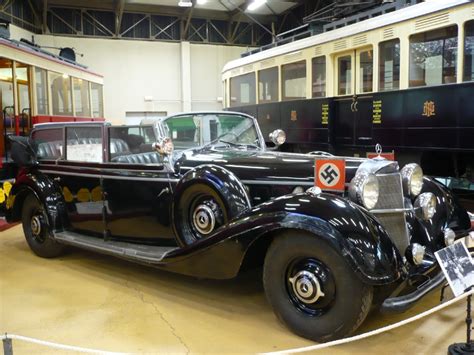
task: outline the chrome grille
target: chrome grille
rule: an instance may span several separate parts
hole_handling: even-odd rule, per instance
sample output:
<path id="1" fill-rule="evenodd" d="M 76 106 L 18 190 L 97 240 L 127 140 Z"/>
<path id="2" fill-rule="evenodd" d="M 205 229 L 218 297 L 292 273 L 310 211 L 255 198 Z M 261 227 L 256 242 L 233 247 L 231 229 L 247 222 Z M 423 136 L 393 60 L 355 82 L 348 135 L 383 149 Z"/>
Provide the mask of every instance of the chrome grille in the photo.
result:
<path id="1" fill-rule="evenodd" d="M 392 211 L 395 209 L 404 209 L 404 201 L 401 177 L 400 173 L 395 173 L 393 174 L 381 174 L 377 175 L 379 183 L 379 199 L 374 209 L 378 211 L 373 213 L 387 231 L 390 237 L 402 255 L 404 255 L 405 251 L 409 244 L 409 239 L 406 226 L 405 212 L 402 211 L 398 212 Z"/>

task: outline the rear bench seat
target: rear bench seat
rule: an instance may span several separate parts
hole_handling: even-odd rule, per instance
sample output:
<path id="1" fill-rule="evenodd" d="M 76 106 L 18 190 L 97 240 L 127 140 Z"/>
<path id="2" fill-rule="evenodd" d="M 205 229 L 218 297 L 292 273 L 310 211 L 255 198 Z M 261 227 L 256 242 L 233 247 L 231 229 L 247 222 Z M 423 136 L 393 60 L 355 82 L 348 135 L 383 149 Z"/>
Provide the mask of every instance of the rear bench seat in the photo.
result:
<path id="1" fill-rule="evenodd" d="M 147 152 L 143 153 L 118 156 L 112 159 L 112 162 L 122 163 L 129 164 L 162 164 L 162 161 L 160 155 L 156 152 Z"/>
<path id="2" fill-rule="evenodd" d="M 53 141 L 51 142 L 43 142 L 38 144 L 37 155 L 39 158 L 56 159 L 61 156 L 61 151 L 62 141 Z M 130 150 L 127 143 L 123 139 L 111 138 L 110 147 L 110 153 L 112 158 L 121 155 L 126 154 L 130 154 Z M 97 144 L 102 144 L 102 140 L 99 138 L 80 138 L 77 140 L 68 140 L 67 145 Z"/>

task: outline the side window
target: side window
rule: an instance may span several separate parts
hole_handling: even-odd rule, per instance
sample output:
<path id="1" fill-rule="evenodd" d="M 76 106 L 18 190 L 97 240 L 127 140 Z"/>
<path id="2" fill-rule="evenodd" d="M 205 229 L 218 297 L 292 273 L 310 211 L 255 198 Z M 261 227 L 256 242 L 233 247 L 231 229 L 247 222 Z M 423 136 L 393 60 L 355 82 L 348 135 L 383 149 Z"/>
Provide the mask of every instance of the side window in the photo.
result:
<path id="1" fill-rule="evenodd" d="M 399 38 L 394 40 L 387 41 L 379 44 L 379 91 L 398 90 L 399 88 L 400 66 L 400 42 Z"/>
<path id="2" fill-rule="evenodd" d="M 75 115 L 81 117 L 90 117 L 91 115 L 89 95 L 89 82 L 85 80 L 77 78 L 73 78 L 73 84 L 75 107 Z"/>
<path id="3" fill-rule="evenodd" d="M 103 87 L 101 84 L 91 83 L 91 91 L 92 113 L 92 117 L 96 118 L 100 118 L 104 117 L 103 108 Z"/>
<path id="4" fill-rule="evenodd" d="M 463 81 L 474 81 L 474 20 L 466 22 L 465 27 L 464 51 L 464 64 L 463 77 Z"/>
<path id="5" fill-rule="evenodd" d="M 86 162 L 102 162 L 102 131 L 101 127 L 76 127 L 66 127 L 66 160 Z"/>
<path id="6" fill-rule="evenodd" d="M 72 107 L 71 81 L 69 76 L 58 73 L 53 72 L 49 72 L 49 77 L 51 93 L 52 101 L 52 111 L 53 115 L 66 115 L 73 116 Z"/>
<path id="7" fill-rule="evenodd" d="M 249 73 L 247 74 L 238 76 L 230 79 L 230 105 L 231 107 L 247 105 L 256 104 L 256 94 L 255 73 Z"/>
<path id="8" fill-rule="evenodd" d="M 358 78 L 359 86 L 359 93 L 372 92 L 373 90 L 373 52 L 374 51 L 370 50 L 360 52 L 359 57 L 359 80 Z"/>
<path id="9" fill-rule="evenodd" d="M 352 94 L 352 72 L 351 68 L 352 60 L 351 56 L 342 56 L 337 59 L 338 81 L 338 95 L 347 95 Z"/>
<path id="10" fill-rule="evenodd" d="M 321 56 L 312 59 L 312 97 L 326 97 L 326 60 L 325 56 Z"/>
<path id="11" fill-rule="evenodd" d="M 36 96 L 37 114 L 41 115 L 45 115 L 49 113 L 48 109 L 47 84 L 47 74 L 46 70 L 35 67 L 35 74 Z"/>
<path id="12" fill-rule="evenodd" d="M 306 98 L 306 61 L 300 61 L 298 62 L 284 65 L 281 67 L 282 87 L 282 100 L 302 99 Z"/>
<path id="13" fill-rule="evenodd" d="M 452 83 L 456 83 L 457 45 L 457 25 L 445 28 L 414 35 L 410 37 L 410 57 L 409 80 L 409 86 L 412 87 L 436 85 Z"/>
<path id="14" fill-rule="evenodd" d="M 265 103 L 278 101 L 278 67 L 275 67 L 267 69 L 261 70 L 258 73 L 258 87 L 259 103 Z"/>
<path id="15" fill-rule="evenodd" d="M 37 146 L 37 156 L 39 160 L 46 160 L 51 159 L 55 160 L 61 158 L 63 151 L 63 131 L 60 127 L 56 129 L 45 129 L 34 131 L 32 137 Z"/>

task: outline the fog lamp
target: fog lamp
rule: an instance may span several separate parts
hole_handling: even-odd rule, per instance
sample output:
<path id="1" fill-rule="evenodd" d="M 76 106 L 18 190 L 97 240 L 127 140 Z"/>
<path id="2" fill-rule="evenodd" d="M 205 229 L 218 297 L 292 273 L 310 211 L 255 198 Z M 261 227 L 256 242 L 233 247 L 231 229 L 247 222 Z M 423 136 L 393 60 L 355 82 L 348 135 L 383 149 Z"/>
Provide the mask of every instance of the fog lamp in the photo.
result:
<path id="1" fill-rule="evenodd" d="M 296 194 L 303 193 L 304 191 L 303 187 L 299 186 L 298 186 L 294 188 L 292 192 L 292 194 Z"/>
<path id="2" fill-rule="evenodd" d="M 322 191 L 319 187 L 315 186 L 309 188 L 305 191 L 309 194 L 314 197 L 319 195 L 323 192 Z"/>
<path id="3" fill-rule="evenodd" d="M 430 220 L 434 215 L 436 211 L 437 201 L 435 196 L 433 193 L 427 192 L 428 193 L 423 193 L 418 196 L 416 200 L 414 205 L 417 212 L 417 216 L 425 220 Z"/>
<path id="4" fill-rule="evenodd" d="M 414 265 L 421 265 L 424 259 L 425 253 L 426 250 L 425 247 L 417 243 L 413 243 L 408 250 L 409 253 L 412 261 Z"/>
<path id="5" fill-rule="evenodd" d="M 446 228 L 444 231 L 444 241 L 446 246 L 450 246 L 450 245 L 454 244 L 454 243 L 456 236 L 455 232 L 451 229 L 450 228 Z"/>

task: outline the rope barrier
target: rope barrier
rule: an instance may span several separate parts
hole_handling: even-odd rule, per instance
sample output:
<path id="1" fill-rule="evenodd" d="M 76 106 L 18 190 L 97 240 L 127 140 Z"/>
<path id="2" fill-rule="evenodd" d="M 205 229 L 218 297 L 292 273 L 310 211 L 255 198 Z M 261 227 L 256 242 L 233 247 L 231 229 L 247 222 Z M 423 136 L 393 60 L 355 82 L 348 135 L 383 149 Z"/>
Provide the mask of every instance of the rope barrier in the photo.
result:
<path id="1" fill-rule="evenodd" d="M 260 354 L 263 355 L 292 354 L 318 350 L 359 340 L 373 336 L 402 326 L 413 322 L 439 311 L 465 298 L 470 295 L 474 294 L 474 289 L 453 299 L 417 315 L 399 322 L 368 332 L 359 335 L 315 345 L 304 347 L 285 350 L 263 353 Z"/>
<path id="2" fill-rule="evenodd" d="M 71 351 L 79 352 L 84 353 L 88 353 L 106 355 L 124 355 L 128 353 L 111 352 L 93 349 L 73 346 L 62 344 L 46 341 L 36 339 L 19 335 L 5 333 L 2 337 L 2 340 L 10 339 L 23 341 L 53 348 Z"/>

